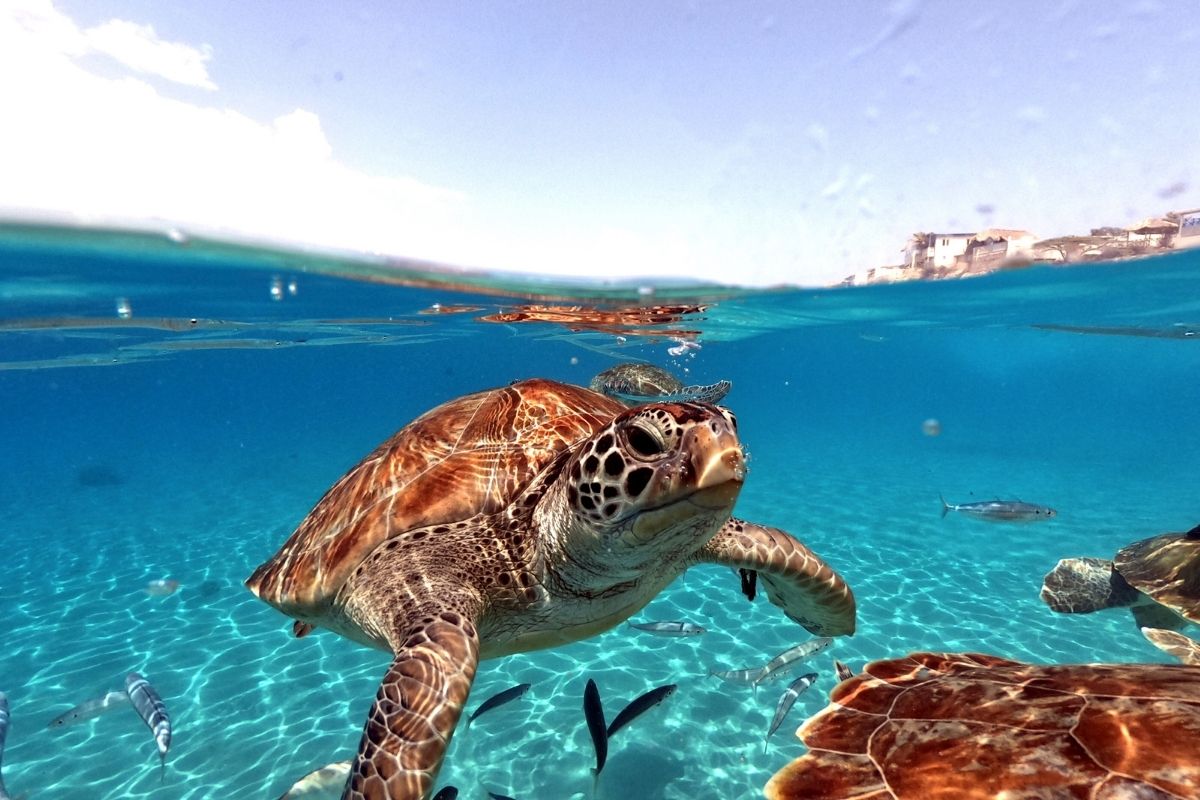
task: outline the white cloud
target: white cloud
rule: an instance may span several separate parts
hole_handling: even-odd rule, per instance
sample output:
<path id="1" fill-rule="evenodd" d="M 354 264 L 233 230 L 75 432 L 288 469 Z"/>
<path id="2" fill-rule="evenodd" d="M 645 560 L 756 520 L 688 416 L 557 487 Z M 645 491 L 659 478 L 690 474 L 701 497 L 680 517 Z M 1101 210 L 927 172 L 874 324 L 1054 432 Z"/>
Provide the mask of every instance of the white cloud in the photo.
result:
<path id="1" fill-rule="evenodd" d="M 82 32 L 91 51 L 109 56 L 124 65 L 139 72 L 158 76 L 180 84 L 214 91 L 218 88 L 208 75 L 206 64 L 212 57 L 211 47 L 205 44 L 197 48 L 186 44 L 161 40 L 152 26 L 114 19 Z"/>
<path id="2" fill-rule="evenodd" d="M 0 11 L 0 74 L 21 75 L 23 79 L 0 81 L 0 112 L 10 123 L 0 126 L 0 210 L 23 215 L 45 213 L 91 223 L 157 224 L 193 230 L 428 258 L 470 258 L 476 264 L 479 253 L 447 251 L 446 242 L 463 242 L 462 225 L 468 210 L 463 195 L 409 178 L 367 175 L 337 160 L 316 115 L 298 108 L 266 124 L 229 109 L 174 100 L 133 74 L 113 79 L 91 73 L 77 59 L 102 48 L 131 67 L 197 86 L 207 79 L 202 62 L 185 55 L 202 50 L 158 41 L 149 26 L 99 25 L 105 35 L 96 38 L 42 0 L 25 0 Z"/>

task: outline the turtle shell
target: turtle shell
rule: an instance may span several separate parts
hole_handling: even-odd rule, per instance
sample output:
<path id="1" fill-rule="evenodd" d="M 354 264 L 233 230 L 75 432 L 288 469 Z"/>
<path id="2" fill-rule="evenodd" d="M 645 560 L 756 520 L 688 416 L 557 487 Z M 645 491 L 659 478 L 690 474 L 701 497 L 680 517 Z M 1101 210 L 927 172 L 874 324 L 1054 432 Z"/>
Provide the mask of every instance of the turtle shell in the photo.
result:
<path id="1" fill-rule="evenodd" d="M 329 489 L 276 554 L 253 573 L 245 584 L 259 597 L 292 617 L 319 619 L 355 568 L 383 542 L 414 528 L 453 522 L 504 509 L 532 478 L 559 453 L 605 425 L 626 409 L 618 401 L 587 389 L 536 378 L 451 400 L 416 418 L 373 451 Z"/>
<path id="2" fill-rule="evenodd" d="M 674 395 L 685 387 L 676 377 L 662 368 L 650 364 L 630 362 L 618 364 L 597 374 L 590 385 L 593 390 L 612 395 L 630 395 L 651 398 L 663 395 Z"/>
<path id="3" fill-rule="evenodd" d="M 805 723 L 797 733 L 810 751 L 781 770 L 768 783 L 764 794 L 771 800 L 807 798 L 811 800 L 993 800 L 997 798 L 1200 798 L 1200 670 L 1184 666 L 1148 664 L 1033 665 L 980 654 L 915 653 L 904 658 L 871 662 L 865 672 L 834 687 L 831 705 Z"/>
<path id="4" fill-rule="evenodd" d="M 1166 533 L 1130 544 L 1118 552 L 1114 560 L 1115 568 L 1128 583 L 1161 604 L 1171 609 L 1192 622 L 1200 623 L 1200 525 L 1186 533 Z"/>

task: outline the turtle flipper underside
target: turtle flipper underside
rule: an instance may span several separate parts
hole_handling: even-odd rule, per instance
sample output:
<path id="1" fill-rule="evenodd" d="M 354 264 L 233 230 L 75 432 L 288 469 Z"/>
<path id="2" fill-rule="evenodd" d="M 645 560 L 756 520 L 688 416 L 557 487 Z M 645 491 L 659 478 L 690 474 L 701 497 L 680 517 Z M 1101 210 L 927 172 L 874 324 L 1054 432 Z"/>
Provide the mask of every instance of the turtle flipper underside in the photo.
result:
<path id="1" fill-rule="evenodd" d="M 697 554 L 695 561 L 720 564 L 738 569 L 754 570 L 771 603 L 781 608 L 788 617 L 816 635 L 826 636 L 851 635 L 855 631 L 856 607 L 853 593 L 845 581 L 816 554 L 796 539 L 781 530 L 733 518 Z"/>
<path id="2" fill-rule="evenodd" d="M 425 614 L 411 621 L 402 639 L 403 643 L 382 680 L 370 711 L 342 800 L 423 800 L 430 795 L 436 775 L 470 690 L 478 663 L 479 637 L 474 623 L 453 610 Z"/>

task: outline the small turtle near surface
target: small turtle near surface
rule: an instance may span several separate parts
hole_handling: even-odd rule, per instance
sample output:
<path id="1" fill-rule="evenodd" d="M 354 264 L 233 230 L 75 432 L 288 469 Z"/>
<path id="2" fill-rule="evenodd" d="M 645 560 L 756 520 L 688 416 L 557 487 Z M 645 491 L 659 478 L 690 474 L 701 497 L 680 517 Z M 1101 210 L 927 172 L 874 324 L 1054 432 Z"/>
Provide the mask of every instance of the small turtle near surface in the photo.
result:
<path id="1" fill-rule="evenodd" d="M 656 402 L 694 402 L 719 403 L 732 388 L 731 381 L 722 380 L 712 384 L 684 386 L 680 380 L 666 370 L 650 364 L 629 362 L 615 365 L 597 374 L 590 384 L 591 389 L 619 399 L 628 406 Z"/>
<path id="2" fill-rule="evenodd" d="M 855 601 L 847 584 L 810 549 L 780 530 L 730 517 L 747 472 L 735 418 L 726 409 L 703 403 L 661 402 L 628 409 L 615 399 L 580 387 L 535 378 L 451 400 L 417 418 L 377 448 L 329 489 L 275 556 L 256 569 L 246 584 L 258 597 L 299 622 L 297 632 L 323 627 L 393 655 L 370 710 L 342 800 L 423 800 L 428 798 L 481 659 L 559 646 L 609 630 L 640 610 L 688 567 L 707 562 L 756 572 L 768 599 L 794 621 L 818 636 L 850 635 L 855 629 Z"/>
<path id="3" fill-rule="evenodd" d="M 978 800 L 1064 798 L 1091 798 L 1095 800 L 1194 800 L 1200 797 L 1200 667 L 1156 664 L 1033 665 L 988 655 L 923 652 L 868 664 L 864 672 L 839 683 L 832 692 L 830 705 L 801 726 L 797 734 L 809 751 L 776 773 L 764 788 L 767 800 Z"/>
<path id="4" fill-rule="evenodd" d="M 1188 621 L 1200 624 L 1200 524 L 1189 531 L 1166 533 L 1132 543 L 1121 549 L 1112 560 L 1086 557 L 1062 559 L 1045 577 L 1040 597 L 1052 610 L 1064 613 L 1086 613 L 1113 607 L 1130 607 L 1137 626 L 1181 630 Z"/>

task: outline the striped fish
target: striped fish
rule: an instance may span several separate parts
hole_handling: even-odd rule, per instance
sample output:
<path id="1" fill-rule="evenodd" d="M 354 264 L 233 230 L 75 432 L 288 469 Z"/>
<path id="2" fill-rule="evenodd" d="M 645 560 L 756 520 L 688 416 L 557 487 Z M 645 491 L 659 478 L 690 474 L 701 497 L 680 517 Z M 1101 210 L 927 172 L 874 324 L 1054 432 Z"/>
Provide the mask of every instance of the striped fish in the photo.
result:
<path id="1" fill-rule="evenodd" d="M 769 739 L 781 725 L 797 699 L 815 682 L 818 677 L 817 673 L 810 673 L 800 677 L 787 688 L 779 700 L 775 714 L 764 742 L 764 754 Z"/>
<path id="2" fill-rule="evenodd" d="M 4 746 L 10 719 L 8 699 L 5 693 L 0 690 L 0 770 L 2 770 L 2 762 Z M 2 771 L 0 771 L 0 800 L 11 800 L 4 787 L 2 775 Z"/>
<path id="3" fill-rule="evenodd" d="M 170 718 L 161 697 L 145 678 L 135 672 L 126 676 L 126 692 L 131 703 L 145 724 L 151 729 L 159 752 L 162 769 L 162 779 L 165 779 L 165 759 L 171 743 L 171 727 Z"/>

